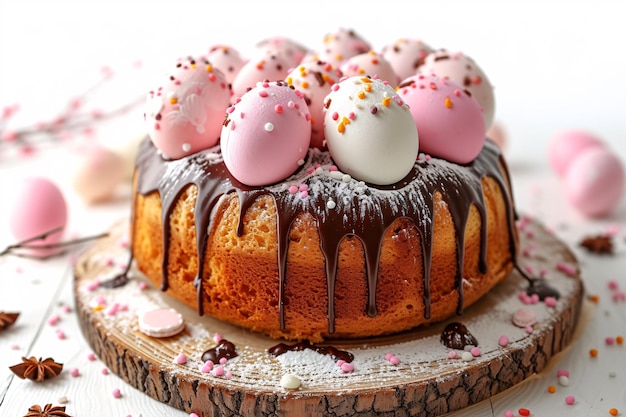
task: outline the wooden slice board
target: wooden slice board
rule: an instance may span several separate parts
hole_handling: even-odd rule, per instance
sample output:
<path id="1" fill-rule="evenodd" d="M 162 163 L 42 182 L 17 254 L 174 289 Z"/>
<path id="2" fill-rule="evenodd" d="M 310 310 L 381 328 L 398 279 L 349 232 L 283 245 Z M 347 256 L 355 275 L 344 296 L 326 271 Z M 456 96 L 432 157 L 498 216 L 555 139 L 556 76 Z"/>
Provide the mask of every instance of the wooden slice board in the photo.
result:
<path id="1" fill-rule="evenodd" d="M 580 313 L 584 290 L 579 272 L 567 274 L 556 264 L 561 261 L 579 271 L 575 257 L 560 241 L 533 221 L 520 234 L 522 249 L 529 248 L 532 255 L 521 259 L 522 266 L 536 272 L 543 271 L 548 283 L 560 292 L 561 297 L 555 307 L 549 308 L 542 302 L 532 305 L 523 305 L 518 294 L 527 288 L 527 282 L 516 272 L 459 317 L 454 317 L 443 323 L 393 336 L 358 340 L 331 342 L 334 347 L 351 352 L 354 356 L 354 372 L 344 373 L 330 357 L 310 351 L 290 352 L 278 357 L 270 356 L 266 349 L 280 342 L 207 317 L 199 317 L 196 312 L 170 298 L 153 286 L 138 272 L 131 270 L 129 282 L 121 288 L 107 289 L 94 285 L 110 279 L 121 272 L 128 259 L 126 223 L 114 225 L 109 236 L 81 256 L 75 267 L 75 295 L 78 315 L 83 334 L 94 351 L 107 366 L 129 384 L 157 400 L 187 412 L 194 412 L 201 416 L 301 416 L 312 415 L 365 416 L 384 413 L 412 416 L 437 416 L 474 404 L 515 385 L 544 368 L 552 356 L 564 349 L 573 337 Z M 139 330 L 137 316 L 144 309 L 171 306 L 183 315 L 186 325 L 183 333 L 164 339 L 150 338 Z M 478 340 L 481 355 L 470 361 L 449 358 L 449 350 L 440 341 L 441 330 L 451 321 L 462 322 Z M 234 343 L 239 356 L 223 366 L 233 375 L 228 378 L 201 372 L 203 352 L 215 346 L 216 333 Z M 519 308 L 527 308 L 535 312 L 538 321 L 530 334 L 512 324 L 511 317 Z M 286 372 L 295 375 L 303 382 L 299 390 L 282 389 L 280 380 Z M 393 353 L 401 362 L 395 366 L 385 359 L 386 353 Z M 185 364 L 177 364 L 173 361 L 182 352 L 189 358 Z M 505 347 L 498 346 L 498 339 L 505 334 L 511 342 Z"/>

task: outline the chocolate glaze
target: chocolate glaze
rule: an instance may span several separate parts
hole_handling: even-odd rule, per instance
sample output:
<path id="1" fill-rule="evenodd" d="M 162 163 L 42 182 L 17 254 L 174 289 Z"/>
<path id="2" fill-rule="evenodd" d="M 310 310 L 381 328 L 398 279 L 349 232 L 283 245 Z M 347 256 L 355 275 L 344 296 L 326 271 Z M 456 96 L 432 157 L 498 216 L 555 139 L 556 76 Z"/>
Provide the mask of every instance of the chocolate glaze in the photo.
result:
<path id="1" fill-rule="evenodd" d="M 302 351 L 306 349 L 312 350 L 323 355 L 329 355 L 336 362 L 339 360 L 350 363 L 354 358 L 353 354 L 347 351 L 343 351 L 338 349 L 333 346 L 321 346 L 313 345 L 306 341 L 291 345 L 287 345 L 283 343 L 278 344 L 269 348 L 268 349 L 268 353 L 274 356 L 279 356 L 285 353 L 290 352 Z"/>
<path id="2" fill-rule="evenodd" d="M 229 360 L 233 358 L 238 356 L 235 345 L 231 342 L 225 339 L 222 339 L 217 346 L 206 351 L 202 354 L 201 359 L 204 363 L 210 360 L 215 364 L 219 364 L 220 359 L 225 358 Z"/>
<path id="3" fill-rule="evenodd" d="M 243 215 L 260 195 L 270 195 L 276 204 L 277 218 L 279 288 L 279 316 L 281 330 L 285 328 L 284 297 L 289 234 L 292 223 L 301 213 L 309 213 L 315 220 L 319 229 L 320 245 L 326 264 L 329 333 L 334 333 L 335 317 L 334 301 L 339 245 L 345 236 L 354 236 L 362 242 L 365 255 L 368 293 L 368 302 L 364 309 L 370 317 L 376 316 L 376 289 L 380 251 L 384 233 L 396 218 L 406 218 L 413 222 L 420 236 L 423 262 L 424 316 L 430 318 L 430 279 L 434 217 L 434 193 L 438 191 L 447 204 L 454 225 L 457 254 L 455 283 L 459 294 L 457 312 L 461 313 L 463 309 L 462 276 L 465 226 L 472 206 L 476 207 L 481 218 L 480 271 L 487 272 L 486 245 L 487 239 L 486 210 L 481 181 L 484 177 L 491 177 L 498 183 L 504 196 L 507 210 L 511 252 L 515 258 L 516 251 L 515 216 L 505 163 L 497 146 L 488 139 L 480 155 L 468 165 L 462 166 L 437 158 L 417 160 L 411 172 L 400 182 L 387 186 L 377 186 L 353 180 L 345 182 L 326 173 L 310 174 L 314 166 L 328 167 L 333 163 L 328 153 L 310 148 L 307 160 L 301 170 L 279 184 L 263 187 L 251 187 L 240 183 L 230 175 L 221 158 L 219 146 L 178 160 L 164 160 L 147 137 L 141 144 L 136 163 L 137 173 L 137 191 L 144 195 L 157 191 L 161 197 L 163 230 L 162 291 L 168 288 L 167 271 L 170 233 L 169 218 L 179 195 L 191 183 L 198 187 L 195 216 L 199 268 L 195 281 L 198 297 L 198 311 L 202 314 L 202 281 L 208 279 L 203 270 L 208 237 L 210 233 L 212 214 L 221 197 L 232 192 L 237 193 L 241 205 L 237 234 L 243 235 Z M 309 185 L 309 196 L 305 198 L 288 191 L 289 185 L 302 183 Z M 337 205 L 330 210 L 326 203 L 331 199 Z"/>

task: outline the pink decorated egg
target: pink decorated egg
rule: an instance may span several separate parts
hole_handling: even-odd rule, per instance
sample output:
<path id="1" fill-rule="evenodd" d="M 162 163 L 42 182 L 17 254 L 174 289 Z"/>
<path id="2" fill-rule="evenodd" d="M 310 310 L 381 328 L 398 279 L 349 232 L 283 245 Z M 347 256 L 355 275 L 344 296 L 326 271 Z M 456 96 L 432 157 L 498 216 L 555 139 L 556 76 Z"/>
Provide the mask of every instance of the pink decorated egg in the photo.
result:
<path id="1" fill-rule="evenodd" d="M 486 128 L 489 128 L 493 122 L 495 111 L 495 99 L 492 85 L 483 70 L 475 63 L 473 59 L 460 52 L 449 52 L 445 50 L 440 50 L 431 53 L 425 58 L 423 64 L 419 66 L 418 71 L 424 74 L 433 74 L 443 78 L 447 78 L 469 92 L 482 109 Z"/>
<path id="2" fill-rule="evenodd" d="M 340 66 L 346 60 L 354 56 L 361 54 L 366 53 L 372 49 L 370 43 L 352 29 L 339 28 L 335 33 L 327 34 L 324 38 L 322 48 L 318 53 L 316 57 L 318 59 L 336 66 Z"/>
<path id="3" fill-rule="evenodd" d="M 603 141 L 599 138 L 591 133 L 580 130 L 563 130 L 554 135 L 551 139 L 549 143 L 547 152 L 550 165 L 557 174 L 562 178 L 568 170 L 569 165 L 576 159 L 578 155 L 590 148 L 595 147 L 604 147 Z"/>
<path id="4" fill-rule="evenodd" d="M 368 76 L 389 82 L 389 84 L 395 87 L 400 80 L 399 79 L 389 62 L 380 54 L 370 50 L 369 52 L 351 57 L 341 65 L 340 69 L 344 77 L 359 76 Z"/>
<path id="5" fill-rule="evenodd" d="M 113 197 L 118 186 L 124 181 L 128 174 L 127 165 L 125 159 L 118 153 L 98 145 L 95 145 L 88 148 L 80 155 L 76 170 L 73 177 L 72 185 L 77 194 L 88 204 L 95 204 L 108 201 Z"/>
<path id="6" fill-rule="evenodd" d="M 332 87 L 332 91 L 326 98 L 324 121 L 325 133 L 329 151 L 339 169 L 356 179 L 379 185 L 395 184 L 405 178 L 414 166 L 418 153 L 418 133 L 415 123 L 407 106 L 392 87 L 380 80 L 356 76 L 344 80 Z"/>
<path id="7" fill-rule="evenodd" d="M 206 58 L 212 65 L 223 73 L 228 83 L 232 83 L 243 66 L 245 65 L 246 61 L 241 55 L 237 49 L 227 45 L 215 45 L 209 48 L 209 52 L 206 56 Z"/>
<path id="8" fill-rule="evenodd" d="M 244 94 L 232 107 L 228 108 L 221 135 L 221 146 L 224 163 L 233 177 L 242 183 L 252 186 L 269 185 L 285 179 L 295 172 L 302 163 L 308 151 L 311 134 L 310 114 L 302 92 L 289 87 L 285 81 L 257 83 L 256 87 Z"/>
<path id="9" fill-rule="evenodd" d="M 341 72 L 329 63 L 325 63 L 320 61 L 302 63 L 287 76 L 285 81 L 303 93 L 311 115 L 311 142 L 310 146 L 320 149 L 326 149 L 324 130 L 324 99 L 330 93 L 332 85 L 339 81 Z"/>
<path id="10" fill-rule="evenodd" d="M 149 135 L 156 148 L 167 158 L 177 159 L 214 146 L 218 142 L 225 109 L 229 106 L 231 92 L 225 76 L 204 58 L 196 59 L 189 58 L 179 61 L 175 70 L 163 85 L 151 91 L 147 98 L 145 116 Z"/>
<path id="11" fill-rule="evenodd" d="M 289 66 L 289 68 L 294 68 L 301 63 L 308 50 L 306 47 L 289 38 L 281 36 L 274 36 L 259 42 L 256 46 L 259 51 L 268 52 L 271 54 L 276 54 L 281 56 L 285 59 Z"/>
<path id="12" fill-rule="evenodd" d="M 408 105 L 417 127 L 420 141 L 420 152 L 461 164 L 469 163 L 477 157 L 484 145 L 486 129 L 481 109 L 477 102 L 458 85 L 446 79 L 432 75 L 417 74 L 403 81 L 399 87 L 398 94 Z"/>
<path id="13" fill-rule="evenodd" d="M 10 225 L 11 231 L 17 241 L 23 241 L 59 228 L 60 230 L 51 234 L 44 239 L 34 241 L 28 246 L 37 246 L 55 244 L 61 240 L 67 221 L 67 207 L 65 199 L 61 191 L 54 182 L 42 177 L 32 177 L 24 180 L 19 187 L 10 216 Z M 57 253 L 59 249 L 38 249 L 28 252 L 33 255 L 45 257 Z"/>
<path id="14" fill-rule="evenodd" d="M 401 38 L 384 48 L 382 53 L 384 57 L 390 64 L 401 81 L 411 76 L 416 74 L 418 66 L 423 63 L 426 56 L 433 51 L 431 47 L 419 39 Z"/>
<path id="15" fill-rule="evenodd" d="M 565 193 L 571 204 L 583 214 L 590 217 L 601 217 L 610 213 L 621 201 L 624 191 L 624 170 L 621 161 L 611 152 L 603 147 L 596 146 L 587 149 L 581 153 L 570 163 L 564 178 Z"/>
<path id="16" fill-rule="evenodd" d="M 241 69 L 232 84 L 232 88 L 234 97 L 240 97 L 250 89 L 255 87 L 258 82 L 284 80 L 290 68 L 288 61 L 282 56 L 276 53 L 265 51 L 257 56 L 249 60 Z"/>

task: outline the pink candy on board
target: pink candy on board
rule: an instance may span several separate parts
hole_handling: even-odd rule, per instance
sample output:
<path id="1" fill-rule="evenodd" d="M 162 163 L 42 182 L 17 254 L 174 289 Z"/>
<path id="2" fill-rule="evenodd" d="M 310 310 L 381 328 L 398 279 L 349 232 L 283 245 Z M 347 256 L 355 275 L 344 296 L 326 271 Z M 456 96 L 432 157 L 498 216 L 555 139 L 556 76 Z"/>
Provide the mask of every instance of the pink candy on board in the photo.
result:
<path id="1" fill-rule="evenodd" d="M 625 173 L 622 163 L 614 154 L 604 147 L 595 146 L 586 150 L 575 158 L 569 165 L 564 180 L 564 184 L 566 196 L 570 203 L 583 214 L 589 217 L 601 217 L 610 213 L 618 204 L 621 200 L 624 192 Z"/>
<path id="2" fill-rule="evenodd" d="M 148 95 L 146 103 L 145 118 L 150 138 L 159 151 L 168 158 L 177 159 L 214 146 L 218 141 L 225 111 L 230 102 L 231 90 L 223 73 L 215 68 L 205 58 L 191 59 L 179 60 L 174 71 L 164 84 L 151 91 Z"/>
<path id="3" fill-rule="evenodd" d="M 32 177 L 24 180 L 18 188 L 17 194 L 14 199 L 14 204 L 10 213 L 10 218 L 9 222 L 12 233 L 17 241 L 22 241 L 50 231 L 57 228 L 61 230 L 50 235 L 46 239 L 30 242 L 29 246 L 47 245 L 57 243 L 61 240 L 63 232 L 67 222 L 67 204 L 61 191 L 54 182 L 42 177 Z M 48 256 L 56 253 L 56 249 L 35 249 L 28 252 L 35 256 Z"/>
<path id="4" fill-rule="evenodd" d="M 403 81 L 397 93 L 408 105 L 415 121 L 419 137 L 419 147 L 420 152 L 461 164 L 469 163 L 476 158 L 484 145 L 486 132 L 485 123 L 480 106 L 473 98 L 464 92 L 464 88 L 448 80 L 432 75 L 426 75 L 418 74 Z"/>
<path id="5" fill-rule="evenodd" d="M 602 140 L 590 133 L 580 130 L 564 130 L 554 135 L 549 143 L 547 151 L 549 164 L 552 168 L 560 177 L 564 177 L 568 171 L 568 167 L 572 164 L 576 157 L 588 149 L 596 147 L 604 147 Z"/>
<path id="6" fill-rule="evenodd" d="M 260 82 L 251 90 L 242 96 L 240 101 L 227 111 L 228 117 L 223 126 L 221 136 L 221 146 L 224 162 L 233 177 L 245 184 L 253 186 L 267 185 L 282 181 L 296 171 L 308 151 L 311 134 L 310 113 L 302 94 L 297 90 L 291 89 L 285 82 Z"/>

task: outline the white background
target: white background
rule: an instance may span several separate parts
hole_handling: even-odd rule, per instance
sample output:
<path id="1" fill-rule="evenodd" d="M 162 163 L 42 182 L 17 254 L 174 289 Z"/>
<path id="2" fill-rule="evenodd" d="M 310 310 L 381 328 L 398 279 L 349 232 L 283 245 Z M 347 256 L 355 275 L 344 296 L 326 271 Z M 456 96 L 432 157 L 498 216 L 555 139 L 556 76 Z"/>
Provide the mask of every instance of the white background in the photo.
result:
<path id="1" fill-rule="evenodd" d="M 8 124 L 13 129 L 56 117 L 71 98 L 80 95 L 99 79 L 102 66 L 109 66 L 116 75 L 103 87 L 88 105 L 114 108 L 142 96 L 179 56 L 203 54 L 213 44 L 230 44 L 248 56 L 258 41 L 281 34 L 316 49 L 324 36 L 340 27 L 352 28 L 372 43 L 377 50 L 401 37 L 421 38 L 433 47 L 466 52 L 481 66 L 496 89 L 496 118 L 508 131 L 507 154 L 519 210 L 547 223 L 579 256 L 588 293 L 601 295 L 601 303 L 587 314 L 576 342 L 542 374 L 470 410 L 473 416 L 488 417 L 503 416 L 504 410 L 530 406 L 534 415 L 604 416 L 611 406 L 626 414 L 624 347 L 605 347 L 603 337 L 624 331 L 625 303 L 612 303 L 606 282 L 616 278 L 622 290 L 626 287 L 626 202 L 606 219 L 588 220 L 566 204 L 560 182 L 547 166 L 546 145 L 555 133 L 565 129 L 586 129 L 604 140 L 626 162 L 626 49 L 626 5 L 618 0 L 493 2 L 477 1 L 398 1 L 368 2 L 315 0 L 311 2 L 171 1 L 166 3 L 119 1 L 58 1 L 0 0 L 0 109 L 19 103 L 21 110 Z M 61 302 L 73 302 L 67 260 L 60 259 L 48 264 L 6 257 L 0 260 L 0 311 L 21 310 L 20 321 L 0 343 L 0 415 L 23 415 L 32 403 L 57 402 L 57 397 L 68 395 L 70 415 L 133 415 L 184 415 L 147 398 L 112 375 L 104 378 L 99 373 L 100 362 L 90 363 L 85 359 L 89 350 L 72 318 L 63 319 L 68 340 L 58 341 L 45 321 Z M 98 234 L 129 213 L 129 189 L 124 189 L 114 201 L 94 207 L 83 204 L 69 184 L 73 164 L 66 162 L 68 151 L 56 145 L 30 158 L 12 157 L 0 149 L 0 250 L 15 241 L 9 232 L 8 214 L 13 208 L 11 199 L 24 176 L 44 175 L 55 179 L 69 203 L 68 236 Z M 56 383 L 40 386 L 9 378 L 8 366 L 17 363 L 21 354 L 48 355 L 82 371 L 84 379 L 73 379 L 65 372 Z M 140 107 L 121 120 L 97 127 L 94 136 L 102 143 L 120 148 L 143 132 Z M 608 229 L 617 230 L 616 255 L 609 259 L 588 254 L 577 245 L 581 237 Z M 559 386 L 557 395 L 546 394 L 546 386 L 556 383 L 553 370 L 562 368 L 572 371 L 573 381 L 568 390 Z M 590 363 L 587 352 L 591 347 L 600 349 L 599 361 Z M 124 391 L 123 400 L 114 400 L 109 392 L 118 387 Z M 576 395 L 576 406 L 564 406 L 563 396 Z M 18 350 L 8 348 L 13 342 L 21 345 Z M 30 296 L 27 304 L 17 294 Z M 608 378 L 609 371 L 617 372 L 616 378 Z"/>
<path id="2" fill-rule="evenodd" d="M 323 36 L 341 27 L 356 29 L 377 50 L 401 37 L 421 38 L 433 47 L 462 51 L 474 58 L 487 74 L 496 89 L 496 117 L 508 130 L 511 153 L 532 154 L 544 159 L 546 143 L 555 132 L 567 128 L 582 128 L 597 134 L 610 143 L 618 144 L 626 140 L 626 88 L 623 75 L 626 69 L 624 3 L 616 0 L 576 1 L 529 0 L 524 2 L 484 1 L 410 1 L 386 0 L 382 2 L 324 0 L 307 2 L 263 1 L 212 1 L 196 2 L 185 0 L 167 2 L 107 1 L 60 1 L 2 0 L 0 12 L 0 105 L 20 104 L 24 113 L 52 114 L 72 96 L 92 85 L 103 65 L 111 66 L 118 74 L 132 73 L 132 63 L 142 62 L 141 76 L 129 83 L 127 97 L 120 93 L 118 99 L 134 97 L 150 86 L 148 79 L 162 74 L 178 56 L 204 53 L 212 44 L 228 43 L 248 55 L 258 41 L 277 35 L 290 37 L 313 49 L 320 45 Z"/>

